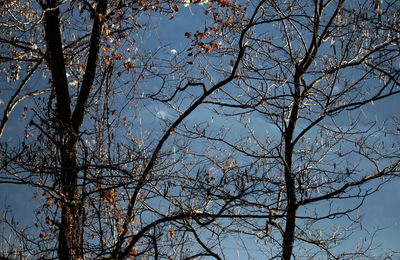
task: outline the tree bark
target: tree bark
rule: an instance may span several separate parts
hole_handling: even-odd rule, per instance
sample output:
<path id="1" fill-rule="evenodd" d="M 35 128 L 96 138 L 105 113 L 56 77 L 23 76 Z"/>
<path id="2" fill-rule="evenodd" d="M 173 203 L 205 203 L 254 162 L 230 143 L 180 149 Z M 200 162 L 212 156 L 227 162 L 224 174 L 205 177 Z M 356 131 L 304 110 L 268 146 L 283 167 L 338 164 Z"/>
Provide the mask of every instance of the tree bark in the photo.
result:
<path id="1" fill-rule="evenodd" d="M 58 250 L 58 256 L 60 260 L 64 260 L 83 259 L 83 211 L 78 182 L 77 145 L 80 128 L 84 117 L 87 101 L 95 76 L 100 45 L 100 40 L 104 17 L 107 6 L 107 0 L 99 0 L 95 14 L 92 32 L 88 59 L 86 69 L 78 99 L 77 104 L 73 113 L 71 111 L 71 102 L 68 87 L 60 28 L 59 19 L 59 10 L 54 1 L 48 1 L 45 12 L 44 18 L 45 36 L 47 47 L 47 61 L 52 77 L 52 86 L 56 94 L 56 112 L 58 124 L 57 133 L 59 140 L 58 146 L 61 162 L 61 169 L 57 180 L 59 183 L 59 190 L 63 197 L 61 203 L 61 221 L 59 225 Z"/>
<path id="2" fill-rule="evenodd" d="M 286 186 L 287 203 L 286 216 L 286 222 L 285 229 L 283 237 L 282 252 L 282 260 L 289 260 L 292 254 L 294 237 L 295 230 L 296 216 L 296 212 L 297 208 L 295 190 L 295 182 L 292 173 L 292 161 L 293 149 L 292 138 L 295 126 L 295 123 L 289 123 L 285 139 L 286 146 L 285 151 L 285 165 L 284 174 Z"/>
<path id="3" fill-rule="evenodd" d="M 302 100 L 301 85 L 301 78 L 304 72 L 303 66 L 296 66 L 296 71 L 294 77 L 294 85 L 295 89 L 293 97 L 293 106 L 291 110 L 288 124 L 285 133 L 285 147 L 284 164 L 285 162 L 284 173 L 286 188 L 287 201 L 286 224 L 283 237 L 282 252 L 282 260 L 290 260 L 292 254 L 295 230 L 296 218 L 296 212 L 298 207 L 297 203 L 294 177 L 292 171 L 293 150 L 294 146 L 293 139 L 295 129 Z"/>
<path id="4" fill-rule="evenodd" d="M 45 11 L 44 21 L 45 31 L 45 36 L 47 47 L 47 62 L 51 72 L 52 78 L 52 86 L 55 90 L 57 103 L 56 104 L 56 112 L 58 124 L 57 133 L 59 142 L 58 147 L 61 160 L 61 169 L 57 180 L 59 183 L 59 190 L 63 197 L 61 203 L 61 222 L 59 223 L 58 256 L 60 260 L 69 260 L 83 258 L 83 253 L 81 249 L 82 241 L 82 218 L 81 213 L 82 209 L 79 200 L 79 192 L 77 182 L 78 171 L 77 168 L 77 149 L 76 145 L 77 139 L 77 135 L 71 126 L 70 121 L 71 116 L 70 99 L 66 74 L 64 57 L 63 53 L 61 36 L 59 26 L 59 9 L 50 6 L 51 9 Z"/>

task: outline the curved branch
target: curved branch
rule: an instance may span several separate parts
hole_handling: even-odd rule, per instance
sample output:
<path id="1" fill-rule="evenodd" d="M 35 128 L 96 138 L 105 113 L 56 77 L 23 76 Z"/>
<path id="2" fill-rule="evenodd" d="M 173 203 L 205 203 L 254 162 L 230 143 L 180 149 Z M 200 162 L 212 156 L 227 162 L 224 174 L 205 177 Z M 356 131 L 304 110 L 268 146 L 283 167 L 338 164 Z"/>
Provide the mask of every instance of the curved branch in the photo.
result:
<path id="1" fill-rule="evenodd" d="M 396 170 L 400 165 L 400 161 L 397 162 L 389 166 L 384 168 L 383 170 L 373 174 L 368 175 L 357 181 L 349 182 L 343 185 L 343 186 L 338 189 L 334 191 L 321 196 L 303 200 L 298 202 L 297 205 L 299 206 L 332 198 L 340 194 L 345 192 L 348 188 L 355 187 L 359 186 L 366 183 L 371 180 L 372 180 L 389 175 L 391 173 L 400 170 Z"/>
<path id="2" fill-rule="evenodd" d="M 185 119 L 199 106 L 203 103 L 206 98 L 219 89 L 231 82 L 235 77 L 240 63 L 244 55 L 246 47 L 244 40 L 247 33 L 253 26 L 253 23 L 259 10 L 265 1 L 263 0 L 257 5 L 249 22 L 242 31 L 238 42 L 239 48 L 238 54 L 232 69 L 231 73 L 228 77 L 216 84 L 208 90 L 203 93 L 184 113 L 182 113 L 168 129 L 161 138 L 154 150 L 147 165 L 144 170 L 134 192 L 133 193 L 128 205 L 126 216 L 122 230 L 125 230 L 120 235 L 114 251 L 113 256 L 115 259 L 120 254 L 120 250 L 123 243 L 124 237 L 128 229 L 128 226 L 131 221 L 132 216 L 137 199 L 140 191 L 147 181 L 149 175 L 157 161 L 159 153 L 167 140 L 177 127 Z M 122 259 L 120 255 L 117 259 Z"/>
<path id="3" fill-rule="evenodd" d="M 39 61 L 39 62 L 35 64 L 35 65 L 23 80 L 20 85 L 11 98 L 6 107 L 3 114 L 3 117 L 0 124 L 0 138 L 1 138 L 5 128 L 10 115 L 14 109 L 17 104 L 27 97 L 41 94 L 48 90 L 36 92 L 31 92 L 17 99 L 17 98 L 19 94 L 26 85 L 29 80 L 34 73 L 41 64 L 42 60 Z"/>
<path id="4" fill-rule="evenodd" d="M 104 21 L 104 17 L 106 12 L 107 6 L 107 0 L 100 0 L 98 3 L 94 20 L 91 36 L 89 53 L 82 85 L 80 91 L 75 109 L 74 109 L 71 120 L 73 127 L 75 131 L 79 129 L 80 125 L 82 124 L 85 111 L 85 107 L 94 81 L 97 65 L 98 56 L 100 47 L 101 35 L 102 30 Z"/>

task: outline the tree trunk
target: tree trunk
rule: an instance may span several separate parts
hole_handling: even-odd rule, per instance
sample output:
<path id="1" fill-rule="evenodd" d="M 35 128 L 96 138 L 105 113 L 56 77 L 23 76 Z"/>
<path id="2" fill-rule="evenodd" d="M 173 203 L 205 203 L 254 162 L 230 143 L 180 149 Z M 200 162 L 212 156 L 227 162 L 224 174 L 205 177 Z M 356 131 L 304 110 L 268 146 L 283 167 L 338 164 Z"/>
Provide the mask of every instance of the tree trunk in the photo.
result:
<path id="1" fill-rule="evenodd" d="M 84 118 L 88 98 L 95 76 L 104 20 L 103 18 L 107 9 L 107 0 L 99 0 L 97 5 L 91 34 L 90 45 L 85 73 L 75 109 L 72 114 L 71 104 L 66 73 L 59 19 L 59 11 L 56 1 L 48 1 L 45 10 L 44 20 L 45 36 L 47 47 L 47 62 L 52 75 L 52 86 L 55 91 L 57 103 L 56 108 L 58 125 L 57 129 L 59 154 L 61 159 L 61 169 L 57 180 L 59 183 L 59 190 L 63 197 L 61 203 L 61 222 L 59 226 L 58 256 L 60 260 L 68 260 L 83 259 L 83 213 L 82 202 L 80 198 L 80 189 L 78 185 L 77 145 L 80 128 Z"/>
<path id="2" fill-rule="evenodd" d="M 76 144 L 78 136 L 70 122 L 71 115 L 70 100 L 66 75 L 60 30 L 59 27 L 59 9 L 50 6 L 51 9 L 45 11 L 44 21 L 45 31 L 45 36 L 47 47 L 47 62 L 52 75 L 52 85 L 55 91 L 57 101 L 56 108 L 58 125 L 57 129 L 58 141 L 58 147 L 61 160 L 61 168 L 56 180 L 59 186 L 59 190 L 63 198 L 61 200 L 61 222 L 59 226 L 58 256 L 60 260 L 83 259 L 83 253 L 81 249 L 82 243 L 82 223 L 81 204 L 79 200 L 79 193 L 77 179 L 78 174 L 77 165 L 77 151 Z"/>
<path id="3" fill-rule="evenodd" d="M 62 166 L 61 167 L 60 186 L 61 186 L 60 190 L 64 197 L 64 200 L 61 207 L 62 211 L 61 216 L 61 221 L 59 229 L 59 242 L 58 251 L 59 259 L 62 260 L 83 259 L 82 244 L 82 234 L 83 230 L 82 215 L 82 204 L 79 197 L 79 190 L 77 180 L 78 174 L 76 160 L 76 143 L 75 138 L 71 136 L 74 133 L 65 133 L 64 131 L 65 137 L 68 140 L 66 144 L 62 144 L 60 149 Z"/>
<path id="4" fill-rule="evenodd" d="M 285 152 L 284 161 L 285 165 L 284 170 L 284 175 L 285 179 L 287 200 L 286 219 L 285 232 L 284 230 L 282 249 L 282 260 L 290 260 L 292 254 L 295 230 L 297 205 L 296 197 L 295 182 L 292 170 L 293 150 L 294 149 L 293 138 L 295 130 L 301 103 L 302 101 L 300 86 L 301 77 L 304 70 L 297 66 L 296 71 L 294 78 L 295 85 L 295 91 L 293 97 L 293 106 L 290 112 L 289 122 L 285 130 Z"/>
<path id="5" fill-rule="evenodd" d="M 291 258 L 293 247 L 295 228 L 297 204 L 296 206 L 295 186 L 294 179 L 292 175 L 292 147 L 291 143 L 287 144 L 285 155 L 285 164 L 286 162 L 285 171 L 286 193 L 288 202 L 287 203 L 286 222 L 285 229 L 283 237 L 282 252 L 282 260 L 288 260 Z"/>

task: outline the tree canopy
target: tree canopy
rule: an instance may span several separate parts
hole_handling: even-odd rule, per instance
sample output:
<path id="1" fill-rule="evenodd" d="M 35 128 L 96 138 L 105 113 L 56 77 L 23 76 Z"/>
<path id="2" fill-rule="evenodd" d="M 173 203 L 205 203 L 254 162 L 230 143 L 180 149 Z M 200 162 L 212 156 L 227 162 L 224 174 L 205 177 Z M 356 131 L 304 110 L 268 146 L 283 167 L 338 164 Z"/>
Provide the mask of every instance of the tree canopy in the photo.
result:
<path id="1" fill-rule="evenodd" d="M 378 103 L 399 108 L 400 80 L 400 2 L 395 0 L 300 0 L 296 1 L 276 0 L 231 1 L 227 0 L 118 0 L 5 0 L 0 2 L 0 71 L 1 75 L 0 162 L 0 185 L 21 185 L 37 209 L 29 215 L 32 225 L 21 225 L 11 211 L 4 209 L 0 220 L 1 228 L 0 259 L 233 259 L 232 249 L 242 251 L 240 259 L 382 259 L 399 256 L 398 248 L 383 250 L 374 243 L 375 230 L 366 228 L 359 212 L 368 196 L 372 196 L 386 183 L 396 181 L 400 169 L 399 132 L 400 122 L 396 111 L 376 109 Z M 362 236 L 361 243 L 351 242 Z"/>

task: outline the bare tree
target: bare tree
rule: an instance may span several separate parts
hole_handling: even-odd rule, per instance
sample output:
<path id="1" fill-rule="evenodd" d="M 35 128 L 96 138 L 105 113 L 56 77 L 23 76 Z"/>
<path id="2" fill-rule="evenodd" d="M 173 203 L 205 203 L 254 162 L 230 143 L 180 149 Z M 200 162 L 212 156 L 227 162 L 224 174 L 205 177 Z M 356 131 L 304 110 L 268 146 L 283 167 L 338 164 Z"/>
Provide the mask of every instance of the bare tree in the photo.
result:
<path id="1" fill-rule="evenodd" d="M 5 74 L 9 65 L 12 69 L 7 75 L 11 89 L 15 89 L 4 111 L 1 128 L 2 134 L 13 108 L 28 97 L 33 97 L 22 117 L 29 119 L 25 129 L 25 141 L 11 145 L 2 142 L 2 183 L 23 184 L 37 188 L 34 196 L 42 201 L 36 213 L 37 221 L 31 232 L 19 229 L 17 224 L 5 214 L 2 222 L 22 244 L 18 249 L 18 257 L 73 259 L 94 258 L 123 259 L 149 255 L 174 259 L 210 255 L 217 256 L 190 225 L 189 220 L 197 219 L 203 215 L 212 218 L 221 216 L 231 199 L 221 205 L 217 214 L 202 213 L 190 202 L 198 195 L 179 191 L 184 186 L 176 186 L 191 180 L 182 180 L 176 167 L 179 157 L 183 155 L 188 145 L 178 141 L 181 151 L 174 151 L 166 146 L 177 127 L 212 93 L 234 79 L 244 48 L 239 53 L 234 70 L 225 78 L 197 97 L 170 124 L 156 131 L 159 138 L 152 138 L 138 125 L 140 110 L 139 101 L 145 108 L 150 104 L 137 85 L 139 81 L 152 80 L 174 69 L 172 62 L 163 73 L 156 50 L 139 50 L 129 35 L 143 29 L 147 25 L 139 21 L 142 16 L 155 11 L 170 14 L 179 10 L 179 6 L 171 2 L 123 1 L 99 1 L 24 1 L 17 5 L 15 1 L 2 2 L 4 18 L 2 25 L 5 37 L 1 39 Z M 31 92 L 32 81 L 34 77 L 48 78 L 48 83 L 39 80 L 43 87 Z M 191 237 L 201 246 L 192 251 Z M 177 61 L 176 68 L 182 69 L 186 61 Z M 221 9 L 228 7 L 227 2 L 217 2 Z M 153 76 L 153 67 L 161 69 Z M 5 253 L 4 258 L 13 255 L 11 247 L 11 254 Z M 190 172 L 199 170 L 194 165 Z M 241 33 L 243 38 L 248 28 Z M 129 85 L 122 83 L 128 79 Z"/>
<path id="2" fill-rule="evenodd" d="M 222 89 L 206 101 L 216 120 L 235 121 L 230 132 L 226 130 L 216 131 L 205 123 L 188 136 L 187 129 L 182 130 L 182 135 L 202 140 L 214 149 L 206 159 L 202 154 L 195 155 L 201 163 L 232 168 L 223 175 L 231 180 L 230 185 L 204 183 L 202 190 L 216 189 L 229 194 L 233 190 L 247 190 L 237 211 L 256 215 L 262 213 L 271 216 L 265 222 L 243 220 L 240 227 L 233 231 L 253 234 L 258 241 L 266 241 L 265 253 L 268 258 L 290 259 L 293 255 L 314 259 L 325 255 L 333 259 L 356 258 L 365 257 L 373 246 L 367 243 L 350 251 L 340 251 L 339 242 L 347 241 L 360 222 L 356 212 L 367 197 L 377 191 L 382 184 L 399 175 L 399 155 L 396 142 L 398 134 L 392 119 L 384 121 L 365 114 L 374 112 L 374 103 L 399 94 L 399 52 L 398 1 L 360 1 L 356 3 L 349 1 L 260 1 L 259 10 L 242 42 L 245 47 L 244 54 L 232 85 Z M 243 27 L 242 21 L 235 21 L 235 11 L 229 9 L 225 16 L 214 14 L 214 24 L 219 27 L 218 34 L 224 43 L 231 44 L 231 48 L 217 50 L 225 56 L 240 52 L 235 44 Z M 205 69 L 211 78 L 217 73 L 229 73 L 230 69 L 221 67 L 213 58 Z M 325 225 L 349 218 L 348 227 L 332 224 L 331 229 Z M 212 191 L 210 195 L 218 201 L 218 192 Z M 238 180 L 228 175 L 241 176 Z"/>
<path id="3" fill-rule="evenodd" d="M 8 259 L 125 259 L 134 258 L 191 259 L 205 257 L 229 259 L 227 246 L 233 239 L 242 240 L 244 250 L 253 239 L 264 244 L 255 257 L 290 259 L 294 256 L 307 259 L 326 256 L 333 259 L 359 258 L 375 253 L 372 244 L 365 243 L 349 252 L 337 245 L 349 239 L 360 223 L 357 213 L 365 198 L 399 174 L 399 153 L 394 142 L 398 136 L 396 123 L 378 121 L 362 114 L 373 109 L 371 104 L 399 94 L 399 4 L 395 1 L 330 1 L 258 1 L 242 3 L 223 0 L 213 1 L 46 1 L 4 1 L 0 3 L 2 15 L 0 26 L 1 66 L 12 90 L 4 110 L 0 128 L 1 137 L 13 110 L 19 104 L 25 104 L 24 118 L 26 122 L 23 141 L 1 142 L 1 183 L 26 185 L 35 188 L 34 196 L 39 201 L 35 227 L 22 230 L 7 211 L 1 220 L 7 232 L 16 234 L 1 257 Z M 154 48 L 145 40 L 157 19 L 174 19 L 185 5 L 206 23 L 181 34 L 190 44 L 186 51 L 169 50 L 163 41 Z M 333 220 L 346 219 L 346 227 L 338 227 Z"/>

